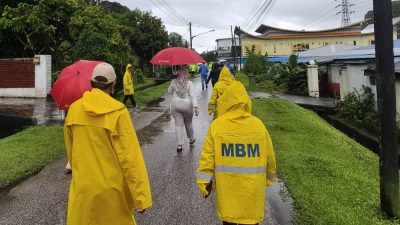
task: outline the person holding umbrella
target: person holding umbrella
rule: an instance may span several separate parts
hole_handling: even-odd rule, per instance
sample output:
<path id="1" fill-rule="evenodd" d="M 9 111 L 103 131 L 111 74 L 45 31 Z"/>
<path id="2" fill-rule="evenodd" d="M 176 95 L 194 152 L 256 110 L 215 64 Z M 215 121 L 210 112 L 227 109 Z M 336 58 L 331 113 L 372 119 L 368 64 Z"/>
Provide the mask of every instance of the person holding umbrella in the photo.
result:
<path id="1" fill-rule="evenodd" d="M 168 93 L 173 95 L 171 107 L 171 112 L 175 122 L 176 137 L 177 147 L 177 152 L 181 152 L 183 148 L 183 141 L 182 137 L 183 133 L 183 126 L 185 126 L 187 136 L 191 145 L 195 142 L 192 125 L 193 111 L 197 117 L 198 113 L 199 114 L 197 100 L 194 91 L 194 87 L 193 83 L 189 79 L 189 72 L 185 67 L 179 70 L 178 77 L 172 80 L 170 85 L 168 89 Z"/>
<path id="2" fill-rule="evenodd" d="M 132 74 L 132 66 L 133 65 L 129 64 L 126 66 L 126 70 L 123 77 L 124 95 L 123 103 L 125 106 L 127 101 L 129 98 L 132 104 L 132 107 L 136 107 L 136 102 L 135 102 L 133 94 L 134 94 L 134 90 Z"/>
<path id="3" fill-rule="evenodd" d="M 140 214 L 152 205 L 150 186 L 145 164 L 139 143 L 127 108 L 120 102 L 111 97 L 116 80 L 116 75 L 113 67 L 106 63 L 100 63 L 95 66 L 91 76 L 91 84 L 93 89 L 84 93 L 83 97 L 71 104 L 64 126 L 64 135 L 68 159 L 72 168 L 72 179 L 69 193 L 67 217 L 67 225 L 94 224 L 98 225 L 121 224 L 127 224 L 136 225 L 133 213 L 134 208 Z"/>

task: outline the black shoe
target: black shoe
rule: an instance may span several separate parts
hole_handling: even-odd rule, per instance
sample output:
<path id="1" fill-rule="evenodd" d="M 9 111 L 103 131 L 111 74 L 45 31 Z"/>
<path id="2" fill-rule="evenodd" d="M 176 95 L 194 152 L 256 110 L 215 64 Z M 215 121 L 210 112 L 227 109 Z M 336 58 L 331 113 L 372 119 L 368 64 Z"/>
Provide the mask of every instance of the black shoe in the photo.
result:
<path id="1" fill-rule="evenodd" d="M 196 139 L 194 139 L 188 143 L 190 143 L 190 145 L 193 145 L 195 143 Z"/>
<path id="2" fill-rule="evenodd" d="M 178 146 L 177 149 L 178 154 L 180 151 L 181 153 L 183 149 L 182 146 Z"/>

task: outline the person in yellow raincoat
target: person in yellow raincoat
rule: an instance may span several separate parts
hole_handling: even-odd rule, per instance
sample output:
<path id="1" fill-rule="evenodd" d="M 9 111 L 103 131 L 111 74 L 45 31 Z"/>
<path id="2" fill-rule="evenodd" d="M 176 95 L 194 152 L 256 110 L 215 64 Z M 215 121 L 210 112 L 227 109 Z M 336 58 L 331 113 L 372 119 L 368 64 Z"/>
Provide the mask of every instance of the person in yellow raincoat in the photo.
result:
<path id="1" fill-rule="evenodd" d="M 133 65 L 129 64 L 126 66 L 126 70 L 123 77 L 124 95 L 123 103 L 125 106 L 128 99 L 129 98 L 131 102 L 133 107 L 136 107 L 136 103 L 133 96 L 134 92 L 133 80 L 132 73 L 132 66 Z"/>
<path id="2" fill-rule="evenodd" d="M 95 68 L 92 75 L 92 90 L 84 93 L 83 97 L 71 105 L 64 126 L 64 135 L 68 159 L 72 168 L 72 180 L 70 185 L 67 218 L 67 225 L 87 225 L 91 224 L 100 225 L 136 225 L 133 213 L 134 208 L 139 214 L 152 205 L 151 191 L 145 164 L 136 134 L 128 111 L 123 104 L 113 99 L 110 95 L 115 84 L 116 76 L 113 67 L 106 63 L 100 63 Z"/>
<path id="3" fill-rule="evenodd" d="M 209 114 L 214 113 L 214 119 L 218 117 L 218 110 L 217 101 L 219 97 L 221 97 L 224 92 L 233 81 L 233 77 L 228 67 L 224 66 L 221 71 L 218 80 L 215 85 L 208 104 L 208 112 Z"/>
<path id="4" fill-rule="evenodd" d="M 201 154 L 197 171 L 197 183 L 201 193 L 206 198 L 211 192 L 211 183 L 215 180 L 216 201 L 217 215 L 226 224 L 256 224 L 261 222 L 264 218 L 265 192 L 266 186 L 273 184 L 276 179 L 276 169 L 274 151 L 270 137 L 263 123 L 257 118 L 251 114 L 251 102 L 243 85 L 237 81 L 233 81 L 231 85 L 227 88 L 223 95 L 218 99 L 219 117 L 212 122 L 205 139 Z"/>

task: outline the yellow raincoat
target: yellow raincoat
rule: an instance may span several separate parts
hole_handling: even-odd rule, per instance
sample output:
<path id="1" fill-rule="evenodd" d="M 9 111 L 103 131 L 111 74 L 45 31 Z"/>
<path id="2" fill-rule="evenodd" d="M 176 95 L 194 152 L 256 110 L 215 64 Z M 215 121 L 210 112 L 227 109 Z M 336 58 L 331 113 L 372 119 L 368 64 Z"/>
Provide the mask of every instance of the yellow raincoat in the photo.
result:
<path id="1" fill-rule="evenodd" d="M 132 66 L 133 65 L 129 64 L 126 66 L 126 70 L 123 77 L 124 95 L 132 95 L 134 94 L 134 90 L 133 81 L 132 75 L 130 71 L 130 68 L 132 68 Z"/>
<path id="2" fill-rule="evenodd" d="M 219 97 L 221 97 L 224 92 L 233 81 L 233 77 L 228 67 L 224 66 L 221 71 L 219 77 L 218 81 L 215 85 L 213 89 L 213 91 L 208 104 L 208 112 L 209 114 L 214 113 L 214 118 L 217 118 L 219 113 L 218 112 L 218 108 L 217 101 Z"/>
<path id="3" fill-rule="evenodd" d="M 87 225 L 91 224 L 100 225 L 136 225 L 133 215 L 133 209 L 143 210 L 152 205 L 150 186 L 145 164 L 135 131 L 128 111 L 123 104 L 117 101 L 101 90 L 95 88 L 90 91 L 84 93 L 83 97 L 71 105 L 64 126 L 64 134 L 67 151 L 68 159 L 72 167 L 72 178 L 69 195 L 67 219 L 67 225 Z"/>
<path id="4" fill-rule="evenodd" d="M 263 123 L 257 118 L 250 114 L 251 106 L 251 102 L 243 85 L 235 80 L 218 100 L 219 113 L 219 117 L 213 121 L 208 131 L 201 154 L 197 174 L 197 184 L 203 196 L 207 196 L 208 192 L 206 187 L 214 177 L 215 181 L 217 215 L 221 220 L 233 223 L 248 224 L 254 224 L 258 223 L 264 219 L 265 191 L 266 185 L 270 185 L 274 183 L 276 179 L 276 169 L 274 152 L 270 137 Z"/>

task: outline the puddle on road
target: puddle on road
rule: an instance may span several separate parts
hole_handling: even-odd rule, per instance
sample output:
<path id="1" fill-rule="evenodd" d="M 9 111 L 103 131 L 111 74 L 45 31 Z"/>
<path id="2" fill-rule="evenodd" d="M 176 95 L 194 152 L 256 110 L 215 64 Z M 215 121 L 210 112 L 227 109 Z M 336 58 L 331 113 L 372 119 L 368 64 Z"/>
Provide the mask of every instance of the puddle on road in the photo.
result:
<path id="1" fill-rule="evenodd" d="M 146 108 L 151 107 L 149 108 L 156 107 L 160 107 L 160 103 L 164 101 L 165 99 L 161 97 L 162 98 L 158 98 L 153 100 L 146 104 Z"/>
<path id="2" fill-rule="evenodd" d="M 155 137 L 156 137 L 165 131 L 166 123 L 170 122 L 171 121 L 171 117 L 169 113 L 164 113 L 149 125 L 137 131 L 137 135 L 140 143 L 143 144 L 152 144 Z"/>
<path id="3" fill-rule="evenodd" d="M 267 206 L 271 212 L 272 217 L 274 221 L 271 221 L 271 224 L 287 225 L 294 224 L 293 217 L 293 201 L 287 188 L 282 179 L 278 179 L 278 181 L 270 187 L 267 188 Z"/>

